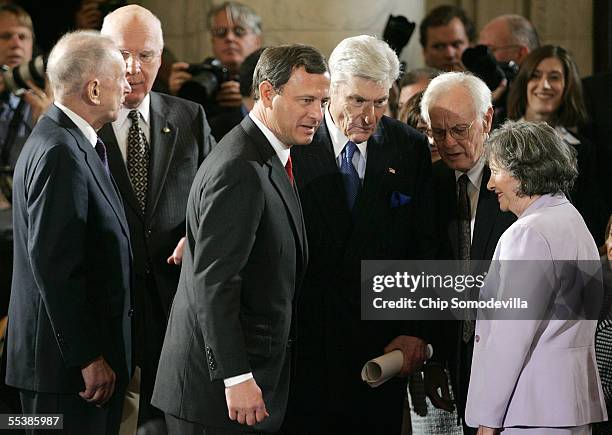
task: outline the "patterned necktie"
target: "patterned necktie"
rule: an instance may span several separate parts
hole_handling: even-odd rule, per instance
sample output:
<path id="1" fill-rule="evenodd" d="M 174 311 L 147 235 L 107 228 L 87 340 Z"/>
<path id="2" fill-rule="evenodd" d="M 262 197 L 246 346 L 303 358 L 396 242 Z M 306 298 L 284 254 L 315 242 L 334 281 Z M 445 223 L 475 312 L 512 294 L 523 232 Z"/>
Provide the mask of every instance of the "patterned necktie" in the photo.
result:
<path id="1" fill-rule="evenodd" d="M 355 152 L 359 152 L 355 143 L 351 141 L 348 141 L 341 154 L 341 159 L 340 172 L 342 176 L 345 188 L 347 204 L 350 210 L 352 210 L 361 186 L 360 178 L 352 162 L 353 156 Z"/>
<path id="2" fill-rule="evenodd" d="M 106 148 L 102 140 L 98 137 L 97 140 L 95 147 L 95 151 L 96 151 L 100 159 L 105 170 L 106 174 L 110 176 L 110 172 L 108 164 L 107 153 Z"/>
<path id="3" fill-rule="evenodd" d="M 132 123 L 130 127 L 128 135 L 127 158 L 127 164 L 128 174 L 132 183 L 136 197 L 143 213 L 145 212 L 146 200 L 148 184 L 149 146 L 145 136 L 140 126 L 139 121 L 140 116 L 138 110 L 131 110 L 128 116 Z"/>
<path id="4" fill-rule="evenodd" d="M 292 168 L 292 160 L 290 155 L 285 166 L 285 170 L 290 181 L 292 186 L 294 183 L 294 178 Z"/>
<path id="5" fill-rule="evenodd" d="M 459 231 L 458 238 L 458 242 L 459 260 L 462 260 L 463 274 L 470 274 L 469 265 L 471 246 L 471 219 L 470 202 L 468 192 L 468 187 L 469 179 L 467 174 L 462 174 L 458 180 L 458 196 L 457 200 L 458 220 L 458 227 Z M 475 317 L 472 309 L 466 309 L 463 325 L 462 337 L 465 343 L 469 342 L 474 334 L 475 328 Z M 466 289 L 465 298 L 470 300 L 470 293 Z"/>

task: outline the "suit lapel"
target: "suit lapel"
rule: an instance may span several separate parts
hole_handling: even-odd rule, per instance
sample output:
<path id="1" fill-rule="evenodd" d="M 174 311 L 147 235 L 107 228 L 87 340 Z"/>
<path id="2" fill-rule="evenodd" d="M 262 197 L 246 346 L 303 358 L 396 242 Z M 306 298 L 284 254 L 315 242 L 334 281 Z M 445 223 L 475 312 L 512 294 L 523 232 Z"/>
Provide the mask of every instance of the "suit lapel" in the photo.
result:
<path id="1" fill-rule="evenodd" d="M 158 95 L 154 93 L 150 93 L 151 98 L 150 107 L 150 136 L 151 160 L 149 166 L 149 182 L 147 200 L 146 216 L 148 220 L 153 215 L 160 197 L 175 150 L 178 132 L 178 127 L 169 122 L 166 118 L 169 112 L 169 108 Z"/>
<path id="2" fill-rule="evenodd" d="M 125 235 L 129 238 L 129 230 L 121 198 L 116 190 L 111 177 L 106 172 L 94 148 L 81 131 L 57 106 L 53 105 L 49 110 L 47 114 L 50 118 L 55 120 L 61 127 L 66 128 L 75 139 L 78 146 L 84 154 L 86 164 L 92 173 L 103 195 L 109 203 L 115 214 Z"/>
<path id="3" fill-rule="evenodd" d="M 490 191 L 486 187 L 490 177 L 490 170 L 486 165 L 483 170 L 482 182 L 480 187 L 479 198 L 472 240 L 471 257 L 475 259 L 479 259 L 484 258 L 487 243 L 494 227 L 496 216 L 499 212 L 499 205 L 496 195 Z"/>
<path id="4" fill-rule="evenodd" d="M 289 212 L 290 219 L 293 231 L 299 244 L 303 261 L 307 255 L 305 251 L 304 226 L 302 211 L 297 194 L 290 182 L 284 167 L 282 165 L 275 151 L 263 134 L 250 118 L 246 116 L 241 123 L 241 125 L 258 149 L 266 166 L 269 168 L 269 178 L 271 183 L 277 191 Z"/>
<path id="5" fill-rule="evenodd" d="M 107 147 L 109 166 L 111 171 L 120 191 L 126 205 L 133 209 L 134 213 L 138 216 L 142 218 L 142 212 L 136 197 L 128 174 L 127 169 L 111 124 L 108 123 L 98 132 L 100 137 Z"/>

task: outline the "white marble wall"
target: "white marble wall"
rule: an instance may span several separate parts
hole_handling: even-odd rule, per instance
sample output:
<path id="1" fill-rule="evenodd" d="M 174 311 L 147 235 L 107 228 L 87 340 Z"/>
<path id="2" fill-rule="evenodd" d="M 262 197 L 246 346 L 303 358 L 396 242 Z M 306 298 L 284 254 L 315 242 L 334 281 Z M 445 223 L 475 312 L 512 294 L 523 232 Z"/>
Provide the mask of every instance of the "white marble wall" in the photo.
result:
<path id="1" fill-rule="evenodd" d="M 282 43 L 305 43 L 313 45 L 322 50 L 325 55 L 329 55 L 337 43 L 346 37 L 362 34 L 382 35 L 389 14 L 400 14 L 417 23 L 424 17 L 425 0 L 345 0 L 341 1 L 331 0 L 242 0 L 241 2 L 250 6 L 262 16 L 264 31 L 264 43 L 271 45 Z M 178 58 L 188 61 L 198 61 L 211 54 L 209 36 L 206 28 L 205 17 L 211 4 L 218 4 L 223 1 L 199 0 L 141 0 L 135 1 L 151 10 L 162 20 L 166 46 L 172 50 Z M 408 61 L 410 67 L 422 66 L 422 59 L 420 46 L 416 32 L 402 54 L 402 59 Z"/>

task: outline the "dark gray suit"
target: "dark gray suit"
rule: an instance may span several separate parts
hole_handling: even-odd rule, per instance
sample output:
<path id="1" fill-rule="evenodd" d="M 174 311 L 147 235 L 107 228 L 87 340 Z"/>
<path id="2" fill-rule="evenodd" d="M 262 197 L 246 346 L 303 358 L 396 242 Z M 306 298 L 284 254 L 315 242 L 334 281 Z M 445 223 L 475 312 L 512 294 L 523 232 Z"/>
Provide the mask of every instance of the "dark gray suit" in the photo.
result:
<path id="1" fill-rule="evenodd" d="M 241 430 L 252 429 L 229 420 L 223 379 L 250 372 L 261 389 L 270 416 L 254 428 L 263 431 L 276 431 L 283 421 L 289 388 L 290 350 L 293 335 L 291 326 L 295 294 L 305 267 L 307 247 L 301 209 L 298 197 L 275 151 L 248 115 L 214 149 L 198 171 L 191 190 L 187 210 L 187 239 L 179 285 L 171 312 L 159 366 L 153 399 L 153 404 L 169 414 L 204 426 Z"/>
<path id="2" fill-rule="evenodd" d="M 131 322 L 128 316 L 130 303 L 131 256 L 128 225 L 119 193 L 92 146 L 74 123 L 57 106 L 52 106 L 32 131 L 17 163 L 14 180 L 14 211 L 15 249 L 14 272 L 9 310 L 7 385 L 37 393 L 66 394 L 65 398 L 51 406 L 43 401 L 25 412 L 65 413 L 65 433 L 112 433 L 119 422 L 116 418 L 105 428 L 92 426 L 94 417 L 111 409 L 120 410 L 131 367 Z M 80 368 L 101 354 L 117 375 L 116 389 L 110 403 L 104 408 L 87 405 L 76 394 L 85 389 Z M 68 413 L 76 407 L 86 409 L 83 421 L 78 422 Z"/>
<path id="3" fill-rule="evenodd" d="M 140 424 L 162 414 L 150 405 L 157 367 L 170 308 L 178 283 L 180 267 L 167 264 L 166 260 L 185 233 L 185 213 L 190 186 L 199 166 L 214 144 L 202 106 L 185 100 L 152 92 L 150 103 L 150 144 L 151 152 L 146 213 L 142 214 L 112 127 L 109 123 L 101 129 L 100 136 L 107 146 L 110 168 L 123 197 L 133 245 L 135 280 L 134 293 L 136 328 L 135 340 L 136 362 L 141 369 L 141 381 L 139 419 Z"/>

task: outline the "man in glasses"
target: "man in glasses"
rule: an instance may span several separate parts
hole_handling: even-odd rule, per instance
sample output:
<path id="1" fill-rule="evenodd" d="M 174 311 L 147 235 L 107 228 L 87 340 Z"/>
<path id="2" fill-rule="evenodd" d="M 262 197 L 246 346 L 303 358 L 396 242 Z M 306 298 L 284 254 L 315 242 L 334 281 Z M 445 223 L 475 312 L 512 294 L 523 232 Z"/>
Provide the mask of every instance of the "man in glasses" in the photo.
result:
<path id="1" fill-rule="evenodd" d="M 130 5 L 118 9 L 104 18 L 102 33 L 112 39 L 120 50 L 127 65 L 126 76 L 132 90 L 127 97 L 116 121 L 103 127 L 99 133 L 108 150 L 109 166 L 121 193 L 130 229 L 134 260 L 134 281 L 135 359 L 138 369 L 128 392 L 137 410 L 130 415 L 142 423 L 152 418 L 163 414 L 150 405 L 150 401 L 170 307 L 177 287 L 180 270 L 174 263 L 180 260 L 171 254 L 185 233 L 185 213 L 189 190 L 198 167 L 215 143 L 202 107 L 195 103 L 150 91 L 160 66 L 163 38 L 160 21 L 148 10 L 136 5 Z M 138 392 L 140 396 L 140 408 L 138 408 Z"/>
<path id="2" fill-rule="evenodd" d="M 483 158 L 484 144 L 491 129 L 493 110 L 491 102 L 491 93 L 483 81 L 470 74 L 451 72 L 436 77 L 430 82 L 421 102 L 422 116 L 430 128 L 441 159 L 433 165 L 433 175 L 436 210 L 436 225 L 440 237 L 437 257 L 442 260 L 491 260 L 499 237 L 515 219 L 512 214 L 500 211 L 496 195 L 486 188 L 491 172 Z M 448 358 L 459 416 L 463 418 L 474 342 L 473 323 L 468 320 L 454 323 L 444 321 L 436 350 L 438 358 Z M 475 430 L 464 425 L 464 433 L 475 434 Z"/>
<path id="3" fill-rule="evenodd" d="M 247 56 L 261 47 L 261 35 L 262 31 L 261 18 L 249 7 L 237 2 L 229 1 L 211 9 L 208 16 L 213 54 L 229 72 L 232 77 L 237 78 L 241 64 Z M 228 111 L 239 110 L 242 104 L 239 82 L 235 80 L 230 80 L 220 84 L 214 103 L 205 103 L 206 113 L 211 117 Z M 177 62 L 172 67 L 172 71 L 169 78 L 169 87 L 172 94 L 177 95 L 185 82 L 191 80 L 193 76 L 187 70 L 189 64 L 182 62 Z M 190 95 L 184 96 L 191 99 Z"/>
<path id="4" fill-rule="evenodd" d="M 525 57 L 533 50 L 539 46 L 539 39 L 536 31 L 533 25 L 525 18 L 519 15 L 512 15 L 508 14 L 499 16 L 488 22 L 483 28 L 480 33 L 478 43 L 489 47 L 498 62 L 503 63 L 513 61 L 520 65 Z"/>

